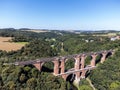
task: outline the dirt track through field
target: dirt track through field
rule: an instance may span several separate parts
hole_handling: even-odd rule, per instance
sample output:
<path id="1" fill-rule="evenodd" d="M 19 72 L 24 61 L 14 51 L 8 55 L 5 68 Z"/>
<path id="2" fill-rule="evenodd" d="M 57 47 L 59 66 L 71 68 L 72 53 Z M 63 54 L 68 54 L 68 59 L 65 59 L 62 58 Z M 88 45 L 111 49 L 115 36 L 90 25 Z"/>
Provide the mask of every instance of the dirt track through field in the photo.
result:
<path id="1" fill-rule="evenodd" d="M 0 50 L 3 50 L 8 51 L 15 50 L 13 51 L 21 49 L 21 47 L 22 47 L 26 44 L 22 44 L 11 42 L 8 41 L 11 40 L 11 37 L 0 37 Z"/>

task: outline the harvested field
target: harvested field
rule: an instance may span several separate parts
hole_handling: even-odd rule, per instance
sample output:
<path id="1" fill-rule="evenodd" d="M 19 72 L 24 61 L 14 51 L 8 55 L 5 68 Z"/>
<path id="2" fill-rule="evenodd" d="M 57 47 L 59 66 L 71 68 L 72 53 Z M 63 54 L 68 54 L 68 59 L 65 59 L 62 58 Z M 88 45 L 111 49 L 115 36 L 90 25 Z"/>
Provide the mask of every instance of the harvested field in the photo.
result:
<path id="1" fill-rule="evenodd" d="M 105 36 L 110 37 L 118 35 L 115 33 L 109 33 L 107 34 L 95 34 L 92 36 Z"/>
<path id="2" fill-rule="evenodd" d="M 20 44 L 22 43 L 9 42 L 11 39 L 11 37 L 0 37 L 0 50 L 4 50 L 7 51 L 15 50 L 13 51 L 21 49 L 21 47 L 22 47 L 26 44 L 24 43 Z"/>
<path id="3" fill-rule="evenodd" d="M 48 32 L 50 31 L 44 30 L 21 30 L 23 31 L 27 31 L 39 33 Z"/>

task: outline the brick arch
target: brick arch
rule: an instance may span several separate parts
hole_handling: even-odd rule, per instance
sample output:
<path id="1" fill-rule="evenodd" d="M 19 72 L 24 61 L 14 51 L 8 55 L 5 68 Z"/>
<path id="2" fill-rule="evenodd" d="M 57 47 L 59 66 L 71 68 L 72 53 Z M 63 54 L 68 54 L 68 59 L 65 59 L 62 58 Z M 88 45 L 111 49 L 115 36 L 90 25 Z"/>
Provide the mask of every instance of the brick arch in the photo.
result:
<path id="1" fill-rule="evenodd" d="M 44 62 L 38 62 L 31 64 L 34 66 L 40 71 L 42 70 L 42 65 L 43 67 Z"/>
<path id="2" fill-rule="evenodd" d="M 108 53 L 107 51 L 104 51 L 100 54 L 102 54 L 101 61 L 100 62 L 102 63 L 106 60 Z"/>
<path id="3" fill-rule="evenodd" d="M 39 71 L 45 71 L 44 66 L 45 64 L 51 62 L 49 63 L 53 63 L 53 67 L 54 67 L 54 63 L 50 61 L 48 62 L 36 62 L 31 65 L 35 66 Z"/>

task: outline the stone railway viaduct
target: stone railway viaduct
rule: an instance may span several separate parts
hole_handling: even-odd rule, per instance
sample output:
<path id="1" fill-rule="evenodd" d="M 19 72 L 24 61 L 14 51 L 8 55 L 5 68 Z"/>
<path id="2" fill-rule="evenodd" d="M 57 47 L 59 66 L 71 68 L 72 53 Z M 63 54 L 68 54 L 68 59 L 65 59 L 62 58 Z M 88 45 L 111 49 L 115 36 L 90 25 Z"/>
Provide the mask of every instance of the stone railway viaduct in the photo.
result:
<path id="1" fill-rule="evenodd" d="M 86 74 L 86 72 L 95 68 L 96 68 L 96 57 L 99 55 L 101 55 L 100 63 L 102 63 L 106 60 L 107 56 L 112 55 L 114 54 L 114 50 L 108 50 L 97 52 L 83 53 L 77 54 L 65 56 L 54 57 L 50 58 L 42 58 L 34 60 L 26 61 L 22 61 L 13 63 L 11 64 L 18 65 L 27 65 L 31 64 L 34 65 L 40 72 L 42 69 L 42 67 L 45 62 L 53 62 L 54 66 L 53 74 L 56 76 L 62 76 L 62 77 L 65 81 L 66 79 L 70 74 L 74 74 L 75 75 L 75 79 L 74 82 L 79 83 L 79 82 L 81 78 L 85 78 Z M 71 70 L 65 71 L 65 62 L 71 58 L 75 59 L 74 60 L 74 68 L 69 69 Z M 87 56 L 91 56 L 92 58 L 89 65 L 85 66 L 85 60 Z"/>

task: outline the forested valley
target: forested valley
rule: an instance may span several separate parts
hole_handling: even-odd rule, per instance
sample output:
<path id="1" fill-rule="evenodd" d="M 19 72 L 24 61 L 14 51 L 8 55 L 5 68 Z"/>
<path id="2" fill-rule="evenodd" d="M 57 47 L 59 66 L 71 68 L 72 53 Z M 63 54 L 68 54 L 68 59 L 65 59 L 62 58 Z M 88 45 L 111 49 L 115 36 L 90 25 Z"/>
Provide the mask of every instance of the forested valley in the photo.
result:
<path id="1" fill-rule="evenodd" d="M 81 33 L 77 34 L 72 32 L 65 31 L 61 31 L 53 30 L 45 32 L 38 33 L 34 32 L 12 29 L 1 29 L 0 32 L 0 36 L 3 37 L 12 37 L 12 40 L 9 42 L 27 42 L 27 44 L 19 50 L 15 51 L 11 51 L 9 52 L 0 50 L 0 90 L 74 90 L 74 88 L 69 81 L 65 81 L 60 77 L 56 77 L 50 73 L 53 68 L 53 64 L 49 62 L 44 65 L 44 69 L 43 72 L 39 72 L 35 67 L 31 65 L 21 66 L 8 65 L 4 65 L 4 63 L 10 63 L 18 61 L 23 61 L 32 60 L 44 57 L 50 57 L 59 56 L 70 55 L 79 53 L 90 52 L 95 52 L 105 50 L 115 50 L 115 54 L 111 57 L 108 57 L 106 61 L 102 64 L 98 64 L 98 66 L 94 71 L 93 69 L 87 77 L 88 78 L 89 78 L 96 89 L 97 90 L 120 90 L 120 40 L 111 41 L 110 37 L 108 36 L 101 36 L 93 35 L 97 33 Z M 79 86 L 79 90 L 93 90 L 86 79 L 82 79 Z M 74 63 L 69 60 L 66 64 L 66 70 L 72 67 L 73 67 Z M 86 64 L 90 63 L 90 58 L 89 56 L 86 60 Z M 98 33 L 96 34 L 100 34 L 102 33 Z"/>

